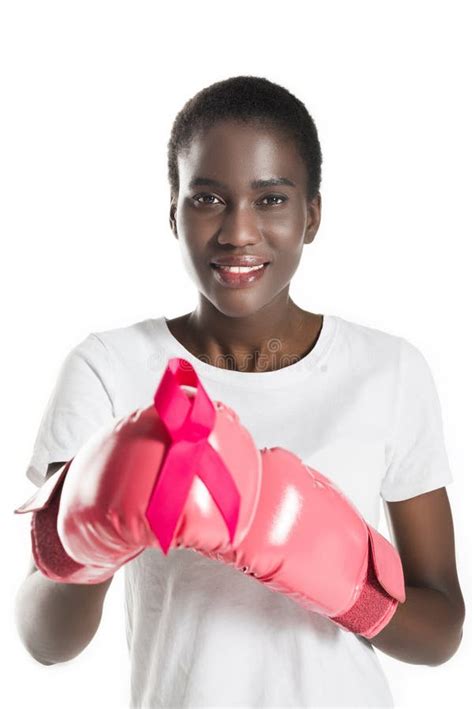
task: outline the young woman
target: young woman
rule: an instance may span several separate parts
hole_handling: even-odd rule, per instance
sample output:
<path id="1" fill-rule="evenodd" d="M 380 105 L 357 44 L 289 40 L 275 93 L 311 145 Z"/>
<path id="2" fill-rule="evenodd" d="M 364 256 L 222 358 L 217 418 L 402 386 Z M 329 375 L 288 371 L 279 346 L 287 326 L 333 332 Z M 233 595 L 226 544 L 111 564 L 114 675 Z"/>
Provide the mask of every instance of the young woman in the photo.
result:
<path id="1" fill-rule="evenodd" d="M 131 658 L 131 705 L 172 707 L 215 706 L 351 706 L 370 707 L 393 706 L 393 698 L 373 646 L 407 663 L 438 665 L 453 655 L 461 640 L 465 605 L 457 578 L 452 517 L 445 487 L 452 479 L 444 444 L 439 402 L 431 373 L 423 355 L 407 340 L 336 316 L 311 312 L 295 304 L 288 292 L 305 247 L 314 241 L 321 220 L 321 151 L 316 127 L 304 104 L 286 89 L 261 77 L 239 76 L 209 86 L 189 100 L 175 119 L 169 144 L 170 224 L 187 270 L 198 291 L 195 310 L 170 320 L 163 315 L 121 328 L 90 334 L 69 353 L 43 418 L 27 474 L 38 486 L 63 461 L 69 460 L 88 436 L 105 421 L 150 404 L 158 378 L 171 357 L 179 356 L 191 362 L 210 396 L 232 407 L 259 447 L 282 446 L 337 483 L 371 525 L 378 526 L 380 497 L 387 503 L 392 534 L 403 564 L 407 596 L 387 626 L 371 640 L 343 631 L 330 621 L 231 568 L 181 548 L 165 556 L 150 548 L 125 565 L 127 639 Z M 45 664 L 71 658 L 91 641 L 109 582 L 92 586 L 64 587 L 69 604 L 68 644 L 62 636 L 61 651 L 35 654 Z M 60 647 L 50 630 L 59 603 L 56 597 L 36 634 L 44 638 L 29 647 Z M 29 607 L 27 635 L 37 586 L 52 583 L 42 577 L 23 596 Z M 84 604 L 92 609 L 84 622 Z"/>

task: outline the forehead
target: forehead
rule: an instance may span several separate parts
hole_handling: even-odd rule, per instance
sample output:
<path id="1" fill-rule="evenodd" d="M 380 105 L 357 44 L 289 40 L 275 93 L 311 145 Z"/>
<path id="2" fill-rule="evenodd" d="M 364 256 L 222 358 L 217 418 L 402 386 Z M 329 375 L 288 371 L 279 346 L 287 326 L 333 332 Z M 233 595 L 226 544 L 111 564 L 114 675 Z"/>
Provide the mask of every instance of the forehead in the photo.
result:
<path id="1" fill-rule="evenodd" d="M 252 124 L 245 124 L 232 121 L 221 121 L 194 137 L 188 151 L 184 154 L 178 156 L 178 165 L 181 183 L 184 187 L 196 176 L 212 177 L 230 186 L 247 187 L 252 180 L 260 178 L 282 176 L 289 178 L 297 185 L 303 187 L 306 179 L 306 169 L 295 142 L 276 129 Z"/>

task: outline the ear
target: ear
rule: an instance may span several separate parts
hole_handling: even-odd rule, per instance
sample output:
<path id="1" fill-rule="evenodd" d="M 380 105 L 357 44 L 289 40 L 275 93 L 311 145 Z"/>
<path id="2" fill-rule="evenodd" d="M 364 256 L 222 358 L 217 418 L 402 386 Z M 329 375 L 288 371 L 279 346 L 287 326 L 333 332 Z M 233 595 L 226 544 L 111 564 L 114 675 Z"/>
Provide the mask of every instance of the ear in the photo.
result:
<path id="1" fill-rule="evenodd" d="M 321 195 L 319 191 L 318 193 L 312 200 L 308 202 L 308 211 L 306 231 L 304 239 L 304 243 L 307 244 L 312 243 L 319 228 L 321 217 Z"/>
<path id="2" fill-rule="evenodd" d="M 178 239 L 177 226 L 176 222 L 176 218 L 177 200 L 175 195 L 171 194 L 170 202 L 169 221 L 170 226 L 173 233 L 176 239 Z"/>

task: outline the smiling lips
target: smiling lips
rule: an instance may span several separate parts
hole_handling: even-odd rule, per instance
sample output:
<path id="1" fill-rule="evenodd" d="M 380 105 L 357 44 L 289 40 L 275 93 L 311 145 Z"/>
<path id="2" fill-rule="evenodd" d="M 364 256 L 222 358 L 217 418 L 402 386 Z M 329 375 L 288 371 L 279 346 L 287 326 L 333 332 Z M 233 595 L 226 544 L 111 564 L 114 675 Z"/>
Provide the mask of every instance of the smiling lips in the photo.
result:
<path id="1" fill-rule="evenodd" d="M 219 282 L 223 285 L 234 287 L 241 287 L 252 284 L 262 277 L 269 263 L 264 263 L 254 266 L 239 266 L 219 265 L 212 263 L 211 265 Z"/>
<path id="2" fill-rule="evenodd" d="M 256 266 L 233 266 L 223 265 L 211 264 L 216 268 L 234 273 L 246 273 L 254 271 L 265 267 L 263 264 Z"/>
<path id="3" fill-rule="evenodd" d="M 262 265 L 268 263 L 270 259 L 254 255 L 228 255 L 217 257 L 211 260 L 211 265 L 218 266 L 252 267 Z"/>

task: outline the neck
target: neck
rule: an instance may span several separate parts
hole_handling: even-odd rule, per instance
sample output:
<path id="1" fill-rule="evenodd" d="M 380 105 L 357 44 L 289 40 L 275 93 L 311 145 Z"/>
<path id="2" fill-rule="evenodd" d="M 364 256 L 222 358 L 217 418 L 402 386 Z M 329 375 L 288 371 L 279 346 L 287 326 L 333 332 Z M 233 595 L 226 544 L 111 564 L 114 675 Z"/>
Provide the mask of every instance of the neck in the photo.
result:
<path id="1" fill-rule="evenodd" d="M 312 333 L 308 331 L 308 324 L 311 314 L 298 307 L 287 295 L 283 301 L 268 304 L 258 311 L 243 317 L 230 317 L 221 313 L 207 300 L 201 301 L 196 309 L 186 316 L 186 325 L 187 335 L 191 340 L 197 357 L 217 366 L 244 371 L 264 371 L 278 369 L 283 356 L 289 365 L 288 357 L 297 360 L 302 354 L 302 350 Z"/>

